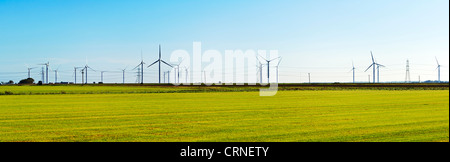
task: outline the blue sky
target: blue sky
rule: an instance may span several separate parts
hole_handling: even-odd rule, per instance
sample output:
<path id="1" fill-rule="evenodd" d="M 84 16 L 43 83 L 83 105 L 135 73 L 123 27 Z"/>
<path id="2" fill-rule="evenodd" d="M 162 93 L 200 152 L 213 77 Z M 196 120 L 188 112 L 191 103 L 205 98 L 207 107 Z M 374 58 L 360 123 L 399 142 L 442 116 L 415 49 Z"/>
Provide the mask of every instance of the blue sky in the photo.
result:
<path id="1" fill-rule="evenodd" d="M 411 81 L 418 80 L 418 75 L 422 80 L 437 80 L 435 56 L 441 65 L 441 80 L 449 80 L 449 0 L 443 0 L 303 0 L 244 0 L 210 1 L 206 0 L 174 1 L 74 0 L 0 0 L 0 81 L 19 80 L 26 77 L 27 66 L 33 67 L 37 64 L 49 61 L 52 68 L 60 70 L 58 80 L 73 81 L 73 66 L 83 66 L 87 62 L 93 68 L 100 71 L 114 71 L 105 75 L 105 82 L 121 82 L 121 73 L 115 71 L 127 67 L 131 69 L 139 63 L 142 49 L 145 62 L 151 63 L 157 59 L 158 45 L 161 44 L 163 49 L 163 59 L 168 60 L 171 52 L 180 48 L 192 53 L 192 45 L 194 41 L 202 42 L 203 51 L 211 49 L 223 52 L 228 49 L 253 49 L 279 50 L 279 55 L 283 57 L 279 77 L 280 82 L 306 82 L 310 72 L 312 82 L 348 82 L 352 81 L 351 67 L 352 61 L 356 64 L 356 81 L 367 81 L 371 71 L 363 72 L 371 64 L 370 53 L 371 49 L 379 63 L 386 65 L 381 71 L 380 81 L 405 81 L 406 59 L 410 60 Z M 157 68 L 145 68 L 146 82 L 157 82 Z M 127 83 L 136 81 L 135 71 L 127 71 Z M 100 81 L 100 72 L 90 72 L 91 81 Z M 32 70 L 32 77 L 40 81 L 40 67 Z M 54 81 L 54 73 L 50 73 L 49 81 Z"/>

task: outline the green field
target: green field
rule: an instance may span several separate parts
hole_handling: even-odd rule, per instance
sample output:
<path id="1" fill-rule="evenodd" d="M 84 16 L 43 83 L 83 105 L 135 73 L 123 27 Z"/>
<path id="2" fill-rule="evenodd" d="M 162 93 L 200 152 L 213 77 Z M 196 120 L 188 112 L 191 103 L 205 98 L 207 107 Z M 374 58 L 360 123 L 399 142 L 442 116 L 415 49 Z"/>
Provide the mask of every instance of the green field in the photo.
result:
<path id="1" fill-rule="evenodd" d="M 447 87 L 442 90 L 372 90 L 368 89 L 358 90 L 284 90 L 272 97 L 260 97 L 257 88 L 235 88 L 163 87 L 125 86 L 0 86 L 1 93 L 7 91 L 14 95 L 0 95 L 0 142 L 17 141 L 115 141 L 187 142 L 196 141 L 245 142 L 272 142 L 285 141 L 289 142 L 334 141 L 449 141 L 449 91 Z"/>

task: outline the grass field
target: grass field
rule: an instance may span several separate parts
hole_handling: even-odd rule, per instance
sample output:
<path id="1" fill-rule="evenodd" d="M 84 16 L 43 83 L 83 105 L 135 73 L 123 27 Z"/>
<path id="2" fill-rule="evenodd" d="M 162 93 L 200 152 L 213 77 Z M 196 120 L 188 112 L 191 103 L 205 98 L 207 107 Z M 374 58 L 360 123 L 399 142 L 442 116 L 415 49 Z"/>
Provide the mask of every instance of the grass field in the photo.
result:
<path id="1" fill-rule="evenodd" d="M 209 90 L 204 94 L 204 89 L 185 87 L 161 87 L 153 88 L 136 86 L 132 87 L 116 86 L 88 86 L 81 88 L 77 86 L 1 86 L 0 91 L 8 91 L 15 95 L 0 95 L 0 141 L 132 141 L 171 141 L 175 142 L 208 141 L 232 142 L 326 141 L 449 141 L 449 88 L 442 90 L 294 90 L 279 91 L 277 95 L 272 97 L 260 97 L 258 92 L 252 92 L 256 89 L 244 90 Z"/>

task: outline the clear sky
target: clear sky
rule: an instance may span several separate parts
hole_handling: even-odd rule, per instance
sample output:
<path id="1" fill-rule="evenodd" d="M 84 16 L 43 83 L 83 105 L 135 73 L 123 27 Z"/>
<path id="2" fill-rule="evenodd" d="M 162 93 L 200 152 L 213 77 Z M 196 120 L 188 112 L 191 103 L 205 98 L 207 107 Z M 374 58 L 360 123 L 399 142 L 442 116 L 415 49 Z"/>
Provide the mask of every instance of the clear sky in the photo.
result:
<path id="1" fill-rule="evenodd" d="M 377 61 L 387 67 L 380 70 L 380 81 L 404 81 L 406 73 L 406 60 L 410 59 L 410 68 L 411 80 L 417 81 L 420 74 L 421 80 L 437 80 L 435 56 L 441 65 L 441 80 L 449 81 L 449 0 L 443 0 L 221 0 L 166 0 L 162 1 L 86 0 L 0 0 L 0 81 L 7 81 L 11 79 L 16 82 L 27 77 L 27 66 L 39 68 L 32 70 L 32 77 L 40 81 L 40 64 L 49 61 L 52 69 L 59 67 L 58 81 L 73 81 L 73 66 L 83 66 L 86 62 L 94 69 L 100 71 L 113 71 L 105 74 L 105 82 L 122 82 L 120 70 L 128 66 L 127 82 L 136 82 L 136 71 L 131 70 L 140 62 L 142 49 L 145 63 L 152 63 L 157 59 L 158 45 L 161 44 L 163 49 L 163 59 L 168 60 L 171 52 L 180 48 L 192 53 L 192 43 L 196 41 L 201 42 L 203 50 L 213 49 L 223 52 L 227 49 L 278 50 L 283 59 L 279 68 L 279 82 L 307 82 L 308 73 L 311 73 L 311 82 L 352 82 L 352 60 L 356 68 L 356 80 L 362 82 L 368 81 L 368 75 L 372 75 L 371 71 L 363 72 L 371 64 L 370 51 L 372 51 Z M 157 82 L 157 67 L 145 68 L 145 82 Z M 89 72 L 90 81 L 100 81 L 100 72 Z M 49 80 L 54 82 L 54 73 L 50 72 Z"/>

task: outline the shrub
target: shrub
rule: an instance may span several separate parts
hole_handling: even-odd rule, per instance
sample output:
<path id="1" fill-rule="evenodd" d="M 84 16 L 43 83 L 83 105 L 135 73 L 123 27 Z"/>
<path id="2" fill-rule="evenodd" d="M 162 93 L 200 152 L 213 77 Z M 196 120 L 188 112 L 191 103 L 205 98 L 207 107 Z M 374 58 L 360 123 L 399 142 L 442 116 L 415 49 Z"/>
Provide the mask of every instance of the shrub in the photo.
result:
<path id="1" fill-rule="evenodd" d="M 34 79 L 30 78 L 25 79 L 21 80 L 18 84 L 33 84 L 34 83 Z"/>

